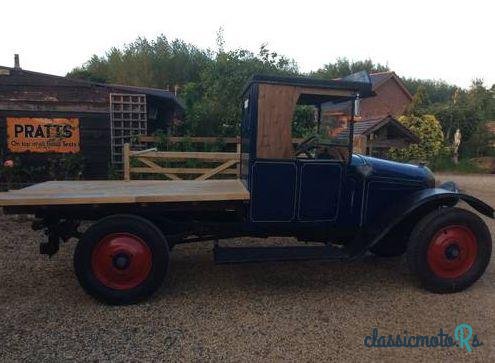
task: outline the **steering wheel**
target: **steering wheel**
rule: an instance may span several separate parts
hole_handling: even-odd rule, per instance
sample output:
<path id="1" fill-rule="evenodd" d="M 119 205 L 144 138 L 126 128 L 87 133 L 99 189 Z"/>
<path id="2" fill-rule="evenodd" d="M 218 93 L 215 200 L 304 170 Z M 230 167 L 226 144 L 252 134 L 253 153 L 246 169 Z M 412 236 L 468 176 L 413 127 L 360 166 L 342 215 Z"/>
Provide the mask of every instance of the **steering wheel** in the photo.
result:
<path id="1" fill-rule="evenodd" d="M 311 135 L 303 140 L 298 146 L 295 151 L 295 156 L 297 156 L 303 153 L 309 158 L 312 158 L 313 156 L 310 152 L 309 150 L 317 145 L 319 140 L 319 137 L 315 135 Z"/>

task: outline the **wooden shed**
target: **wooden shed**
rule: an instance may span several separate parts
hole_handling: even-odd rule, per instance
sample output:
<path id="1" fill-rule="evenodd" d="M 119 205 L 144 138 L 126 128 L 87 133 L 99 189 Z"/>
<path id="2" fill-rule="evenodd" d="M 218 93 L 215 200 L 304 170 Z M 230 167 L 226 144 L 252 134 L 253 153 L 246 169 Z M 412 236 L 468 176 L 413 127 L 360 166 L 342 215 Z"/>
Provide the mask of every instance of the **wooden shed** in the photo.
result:
<path id="1" fill-rule="evenodd" d="M 412 144 L 416 144 L 420 142 L 420 138 L 391 115 L 356 121 L 354 125 L 354 152 L 377 157 L 386 158 L 387 152 L 390 148 L 403 148 Z M 348 130 L 346 128 L 336 135 L 336 140 L 345 141 L 348 137 Z"/>
<path id="2" fill-rule="evenodd" d="M 2 163 L 6 160 L 15 159 L 26 165 L 39 167 L 39 173 L 43 173 L 43 165 L 54 158 L 79 156 L 84 165 L 81 177 L 88 179 L 98 179 L 107 178 L 111 168 L 120 169 L 122 160 L 122 148 L 125 143 L 136 143 L 137 135 L 149 135 L 159 129 L 166 130 L 174 119 L 182 114 L 183 107 L 173 93 L 165 90 L 85 81 L 24 70 L 17 65 L 13 68 L 0 66 L 0 152 Z M 41 175 L 36 175 L 36 181 L 46 179 Z"/>

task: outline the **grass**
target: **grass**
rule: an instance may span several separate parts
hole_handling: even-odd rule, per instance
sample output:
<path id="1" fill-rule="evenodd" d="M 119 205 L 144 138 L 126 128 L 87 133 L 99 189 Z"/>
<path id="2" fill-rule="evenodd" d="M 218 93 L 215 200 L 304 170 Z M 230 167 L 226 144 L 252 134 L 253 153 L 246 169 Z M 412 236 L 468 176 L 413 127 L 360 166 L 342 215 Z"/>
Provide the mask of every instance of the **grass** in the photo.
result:
<path id="1" fill-rule="evenodd" d="M 443 156 L 445 157 L 439 157 L 429 163 L 429 167 L 436 172 L 449 172 L 463 174 L 472 174 L 487 173 L 487 170 L 485 170 L 469 159 L 461 159 L 457 164 L 453 162 L 451 158 Z"/>

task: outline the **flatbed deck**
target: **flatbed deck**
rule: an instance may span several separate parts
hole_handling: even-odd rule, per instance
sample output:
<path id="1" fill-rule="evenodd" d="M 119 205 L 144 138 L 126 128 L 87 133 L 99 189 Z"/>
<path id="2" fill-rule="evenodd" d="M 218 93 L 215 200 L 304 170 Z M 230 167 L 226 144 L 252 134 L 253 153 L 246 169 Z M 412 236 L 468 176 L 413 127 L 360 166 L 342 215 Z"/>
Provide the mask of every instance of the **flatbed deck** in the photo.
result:
<path id="1" fill-rule="evenodd" d="M 215 201 L 249 200 L 250 196 L 248 191 L 240 180 L 206 180 L 202 181 L 194 180 L 169 181 L 155 180 L 134 180 L 130 181 L 112 180 L 105 181 L 51 181 L 38 184 L 18 190 L 14 190 L 0 193 L 0 206 L 38 206 L 61 205 L 106 204 L 158 203 L 179 202 Z"/>

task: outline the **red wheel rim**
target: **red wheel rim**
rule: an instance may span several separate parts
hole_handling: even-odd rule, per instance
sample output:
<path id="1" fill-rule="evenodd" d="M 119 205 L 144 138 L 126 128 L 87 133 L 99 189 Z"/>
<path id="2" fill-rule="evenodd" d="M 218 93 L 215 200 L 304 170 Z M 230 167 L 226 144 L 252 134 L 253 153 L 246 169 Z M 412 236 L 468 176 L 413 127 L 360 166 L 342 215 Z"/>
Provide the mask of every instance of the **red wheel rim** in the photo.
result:
<path id="1" fill-rule="evenodd" d="M 134 288 L 141 284 L 148 276 L 150 272 L 152 264 L 152 255 L 151 251 L 147 245 L 141 238 L 129 233 L 114 233 L 106 236 L 100 240 L 93 251 L 91 261 L 93 273 L 100 282 L 107 287 L 119 290 L 125 290 Z"/>
<path id="2" fill-rule="evenodd" d="M 473 265 L 476 259 L 478 249 L 476 237 L 470 229 L 464 226 L 458 225 L 452 225 L 444 228 L 437 232 L 431 241 L 428 249 L 427 256 L 428 263 L 430 268 L 434 274 L 441 278 L 445 278 L 452 279 L 460 277 L 469 271 Z"/>

